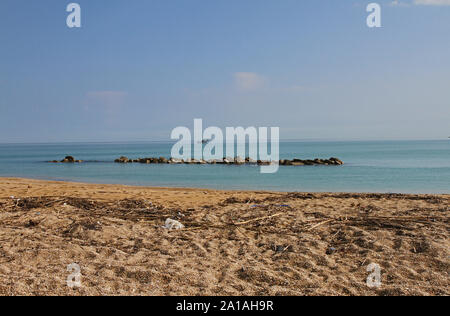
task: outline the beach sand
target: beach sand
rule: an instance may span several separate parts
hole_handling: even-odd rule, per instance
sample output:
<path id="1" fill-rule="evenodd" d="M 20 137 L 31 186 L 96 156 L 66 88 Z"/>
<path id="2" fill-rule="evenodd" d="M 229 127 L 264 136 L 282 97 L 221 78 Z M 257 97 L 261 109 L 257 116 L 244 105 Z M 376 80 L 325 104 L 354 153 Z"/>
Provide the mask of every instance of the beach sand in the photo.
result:
<path id="1" fill-rule="evenodd" d="M 449 223 L 450 195 L 408 195 L 384 194 L 242 192 L 189 189 L 153 188 L 0 178 L 0 295 L 450 295 Z M 77 263 L 81 269 L 81 288 L 68 288 L 66 281 L 68 276 L 67 265 Z M 366 269 L 373 262 L 381 267 L 381 287 L 367 287 L 366 280 L 370 273 Z M 183 230 L 171 231 L 161 227 L 167 218 L 178 220 L 186 226 Z"/>

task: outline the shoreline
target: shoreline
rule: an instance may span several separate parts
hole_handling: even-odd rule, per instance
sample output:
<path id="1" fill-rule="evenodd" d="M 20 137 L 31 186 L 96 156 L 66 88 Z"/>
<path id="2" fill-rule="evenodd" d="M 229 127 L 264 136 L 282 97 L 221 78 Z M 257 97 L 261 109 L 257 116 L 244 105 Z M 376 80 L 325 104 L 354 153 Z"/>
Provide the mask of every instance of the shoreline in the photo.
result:
<path id="1" fill-rule="evenodd" d="M 33 178 L 10 176 L 0 176 L 0 183 L 6 180 L 13 181 L 26 181 L 59 184 L 72 184 L 94 186 L 120 186 L 138 189 L 168 190 L 179 191 L 214 191 L 232 193 L 268 193 L 266 194 L 275 193 L 283 194 L 290 193 L 299 193 L 322 194 L 352 194 L 365 195 L 369 194 L 390 195 L 403 195 L 434 196 L 432 195 L 441 196 L 450 196 L 450 193 L 411 192 L 395 191 L 390 192 L 378 191 L 298 191 L 286 190 L 288 191 L 276 190 L 252 189 L 245 190 L 237 189 L 219 189 L 203 187 L 164 186 L 155 186 L 144 184 L 125 184 L 117 183 L 91 182 L 62 179 L 52 179 L 38 178 L 40 177 Z"/>
<path id="2" fill-rule="evenodd" d="M 0 178 L 0 295 L 165 295 L 224 296 L 372 295 L 450 295 L 449 225 L 450 195 L 358 193 L 315 193 L 255 191 L 228 191 L 188 188 L 163 188 L 34 180 L 17 178 Z M 80 265 L 82 286 L 74 289 L 67 287 L 67 267 L 74 263 Z M 367 266 L 372 263 L 380 265 L 382 285 L 376 289 L 367 286 Z M 167 218 L 178 221 L 185 226 L 179 230 L 164 229 Z"/>

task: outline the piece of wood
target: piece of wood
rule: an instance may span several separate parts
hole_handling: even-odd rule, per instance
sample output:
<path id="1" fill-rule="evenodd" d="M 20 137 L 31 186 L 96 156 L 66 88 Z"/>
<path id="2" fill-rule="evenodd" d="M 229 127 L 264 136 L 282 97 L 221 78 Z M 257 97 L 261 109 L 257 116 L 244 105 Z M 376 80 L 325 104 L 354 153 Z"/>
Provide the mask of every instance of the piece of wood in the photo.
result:
<path id="1" fill-rule="evenodd" d="M 257 218 L 250 220 L 242 222 L 236 223 L 233 224 L 237 226 L 241 225 L 244 225 L 253 222 L 268 219 L 283 215 L 284 213 L 278 213 L 273 215 Z"/>
<path id="2" fill-rule="evenodd" d="M 325 221 L 317 224 L 309 228 L 308 231 L 310 231 L 320 226 L 330 222 L 334 221 L 334 219 L 330 219 L 330 220 Z"/>

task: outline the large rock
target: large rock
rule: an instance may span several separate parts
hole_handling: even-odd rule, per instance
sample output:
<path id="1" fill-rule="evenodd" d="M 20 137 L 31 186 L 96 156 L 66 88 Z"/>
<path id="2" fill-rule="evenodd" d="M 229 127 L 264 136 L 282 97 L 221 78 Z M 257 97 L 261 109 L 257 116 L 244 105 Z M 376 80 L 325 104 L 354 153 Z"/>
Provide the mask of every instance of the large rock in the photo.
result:
<path id="1" fill-rule="evenodd" d="M 314 164 L 323 165 L 325 164 L 325 161 L 321 159 L 316 158 L 314 161 L 316 163 Z"/>
<path id="2" fill-rule="evenodd" d="M 54 160 L 54 161 L 51 162 L 71 163 L 80 163 L 83 161 L 81 160 L 77 160 L 72 156 L 66 156 L 63 160 L 59 161 Z"/>
<path id="3" fill-rule="evenodd" d="M 334 164 L 339 165 L 343 165 L 344 163 L 343 161 L 337 158 L 333 157 L 332 156 L 329 160 L 333 162 Z"/>
<path id="4" fill-rule="evenodd" d="M 81 163 L 84 161 L 80 160 L 76 160 L 74 157 L 70 156 L 66 156 L 63 160 L 59 161 L 57 160 L 47 161 L 50 163 Z"/>
<path id="5" fill-rule="evenodd" d="M 66 163 L 75 163 L 75 161 L 74 157 L 70 156 L 66 156 L 61 162 Z"/>
<path id="6" fill-rule="evenodd" d="M 168 163 L 168 161 L 165 157 L 161 157 L 158 159 L 159 163 L 163 163 L 164 164 Z"/>
<path id="7" fill-rule="evenodd" d="M 126 163 L 131 162 L 127 157 L 123 156 L 115 160 L 116 163 Z"/>
<path id="8" fill-rule="evenodd" d="M 224 164 L 232 164 L 234 161 L 234 159 L 228 158 L 224 158 L 223 161 Z"/>
<path id="9" fill-rule="evenodd" d="M 140 158 L 139 157 L 138 162 L 144 164 L 148 164 L 150 163 L 150 159 L 146 158 Z"/>
<path id="10" fill-rule="evenodd" d="M 183 160 L 182 159 L 170 158 L 169 163 L 170 164 L 182 164 L 183 162 Z"/>
<path id="11" fill-rule="evenodd" d="M 280 164 L 284 166 L 301 166 L 308 165 L 306 166 L 321 165 L 342 165 L 343 163 L 342 161 L 336 158 L 325 159 L 321 159 L 317 158 L 313 160 L 305 160 L 294 158 L 296 159 L 290 160 L 280 160 Z"/>
<path id="12" fill-rule="evenodd" d="M 246 160 L 240 157 L 236 157 L 234 161 L 234 163 L 240 165 L 245 164 L 246 161 L 244 161 Z"/>

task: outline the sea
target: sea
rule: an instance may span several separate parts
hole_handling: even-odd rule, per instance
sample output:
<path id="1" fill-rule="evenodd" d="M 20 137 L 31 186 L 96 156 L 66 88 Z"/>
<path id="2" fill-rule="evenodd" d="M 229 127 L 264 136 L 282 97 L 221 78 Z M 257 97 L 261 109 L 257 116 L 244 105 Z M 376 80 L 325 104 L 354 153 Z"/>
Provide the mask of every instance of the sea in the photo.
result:
<path id="1" fill-rule="evenodd" d="M 290 192 L 294 191 L 307 192 L 362 192 L 450 194 L 450 140 L 405 141 L 280 141 L 280 159 L 307 159 L 336 157 L 344 161 L 344 166 L 280 166 L 278 172 L 273 174 L 261 174 L 259 166 L 245 165 L 212 165 L 118 164 L 113 162 L 117 157 L 126 156 L 130 158 L 159 157 L 170 157 L 171 149 L 174 143 L 168 142 L 90 143 L 20 144 L 0 144 L 0 177 L 15 177 L 50 180 L 108 184 L 119 184 L 145 186 L 202 188 L 236 190 L 266 190 Z M 53 164 L 46 161 L 63 159 L 67 154 L 86 162 L 79 164 Z"/>

